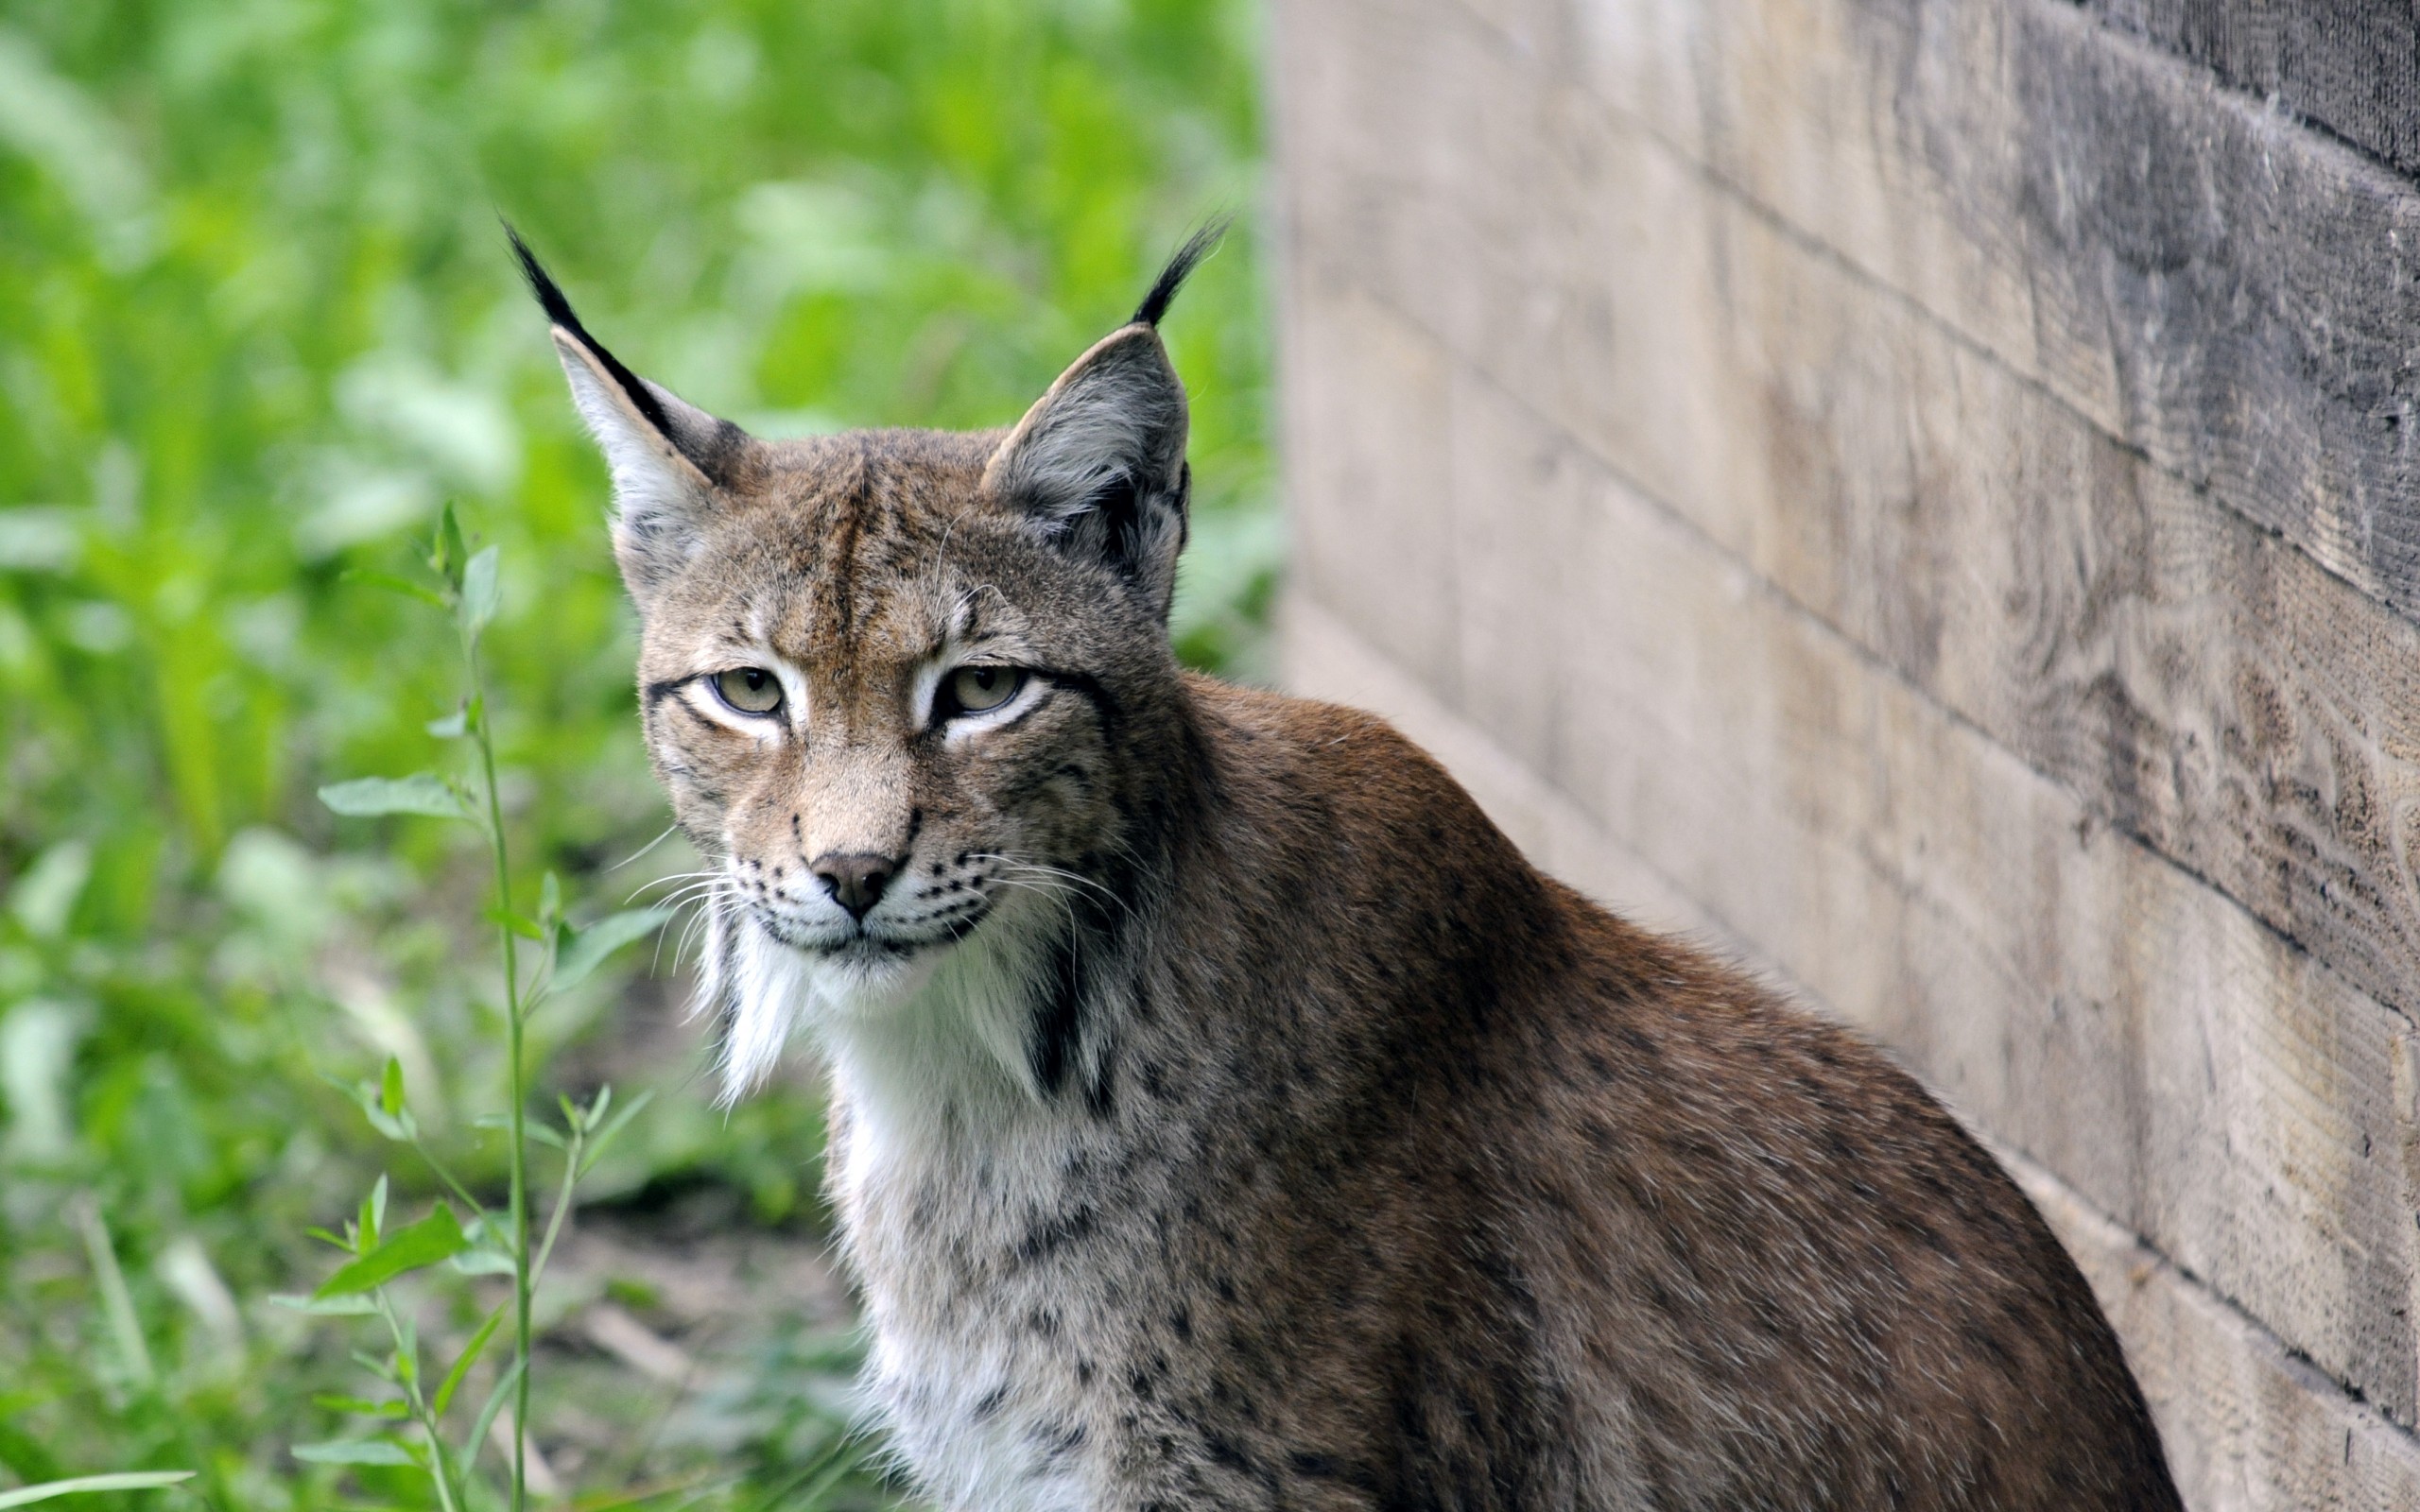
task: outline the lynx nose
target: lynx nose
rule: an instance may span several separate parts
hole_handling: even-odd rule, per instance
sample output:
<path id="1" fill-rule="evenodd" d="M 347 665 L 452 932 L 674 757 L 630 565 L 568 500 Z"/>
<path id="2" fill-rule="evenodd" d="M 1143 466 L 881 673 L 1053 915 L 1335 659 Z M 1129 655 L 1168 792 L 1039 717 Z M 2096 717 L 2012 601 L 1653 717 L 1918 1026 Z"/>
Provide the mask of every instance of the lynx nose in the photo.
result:
<path id="1" fill-rule="evenodd" d="M 828 853 L 812 862 L 809 869 L 821 880 L 829 895 L 859 920 L 875 905 L 890 880 L 896 875 L 900 865 L 898 858 L 862 853 Z"/>

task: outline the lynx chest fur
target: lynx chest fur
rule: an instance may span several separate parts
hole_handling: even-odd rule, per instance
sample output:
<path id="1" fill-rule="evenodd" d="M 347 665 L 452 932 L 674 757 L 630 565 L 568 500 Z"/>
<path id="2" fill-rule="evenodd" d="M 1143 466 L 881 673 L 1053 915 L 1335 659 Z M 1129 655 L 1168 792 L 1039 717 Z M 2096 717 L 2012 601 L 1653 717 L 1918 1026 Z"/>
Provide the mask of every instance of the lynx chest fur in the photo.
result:
<path id="1" fill-rule="evenodd" d="M 1126 323 L 1081 355 L 1010 430 L 971 434 L 890 431 L 765 443 L 637 377 L 592 338 L 524 249 L 574 392 L 614 473 L 615 553 L 644 623 L 639 681 L 648 747 L 680 823 L 711 867 L 706 1002 L 721 1026 L 727 1091 L 744 1093 L 799 1033 L 814 1040 L 832 1078 L 831 1192 L 873 1332 L 867 1392 L 908 1476 L 949 1509 L 1408 1508 L 2166 1509 L 2178 1505 L 2144 1401 L 2088 1289 L 2034 1211 L 1986 1154 L 1884 1057 L 1681 944 L 1644 934 L 1536 873 L 1435 764 L 1370 716 L 1228 686 L 1178 669 L 1166 628 L 1187 518 L 1186 400 L 1155 328 L 1205 241 L 1195 239 Z"/>

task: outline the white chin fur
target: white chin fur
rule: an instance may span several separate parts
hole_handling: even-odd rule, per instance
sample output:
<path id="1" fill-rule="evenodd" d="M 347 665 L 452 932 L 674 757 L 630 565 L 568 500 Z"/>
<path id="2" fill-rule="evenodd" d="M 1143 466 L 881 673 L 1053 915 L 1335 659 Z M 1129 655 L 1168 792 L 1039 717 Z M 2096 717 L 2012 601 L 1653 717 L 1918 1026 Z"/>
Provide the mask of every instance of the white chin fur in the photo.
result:
<path id="1" fill-rule="evenodd" d="M 717 908 L 709 919 L 699 1005 L 700 1011 L 721 1011 L 726 1019 L 720 1063 L 721 1102 L 728 1107 L 761 1083 L 775 1066 L 812 992 L 811 963 L 805 955 L 781 945 L 746 919 L 730 919 Z"/>
<path id="2" fill-rule="evenodd" d="M 728 919 L 719 909 L 709 919 L 698 1007 L 727 1015 L 720 1064 L 720 1101 L 728 1107 L 763 1083 L 801 1027 L 815 1033 L 837 1061 L 907 1062 L 880 1067 L 922 1082 L 918 1073 L 976 1073 L 982 1080 L 1039 1095 L 1027 1054 L 1035 983 L 1048 958 L 1049 926 L 1057 916 L 1038 895 L 1006 901 L 973 936 L 958 944 L 922 952 L 910 959 L 865 961 L 821 956 L 782 944 L 744 916 Z"/>

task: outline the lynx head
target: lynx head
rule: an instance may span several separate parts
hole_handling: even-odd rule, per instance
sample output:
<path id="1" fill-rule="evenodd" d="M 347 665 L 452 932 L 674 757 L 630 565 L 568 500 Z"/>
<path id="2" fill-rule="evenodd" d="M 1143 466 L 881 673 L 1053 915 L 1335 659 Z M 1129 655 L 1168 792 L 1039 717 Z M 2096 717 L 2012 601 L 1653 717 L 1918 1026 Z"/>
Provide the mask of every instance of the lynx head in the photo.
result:
<path id="1" fill-rule="evenodd" d="M 642 621 L 639 681 L 646 741 L 679 823 L 707 861 L 706 1000 L 724 1019 L 726 1095 L 737 1095 L 769 1070 L 794 1023 L 911 1034 L 921 1000 L 979 1001 L 977 1031 L 1005 1080 L 1046 1096 L 1070 1074 L 1077 1051 L 1046 1003 L 1083 926 L 1129 882 L 1184 695 L 1166 629 L 1187 510 L 1187 399 L 1155 327 L 1178 285 L 1215 241 L 1215 228 L 1187 242 L 1133 317 L 1078 358 L 1012 428 L 991 432 L 866 431 L 798 440 L 763 441 L 636 376 L 592 336 L 517 236 L 513 246 L 546 314 L 579 410 L 605 455 L 614 489 L 613 548 Z"/>

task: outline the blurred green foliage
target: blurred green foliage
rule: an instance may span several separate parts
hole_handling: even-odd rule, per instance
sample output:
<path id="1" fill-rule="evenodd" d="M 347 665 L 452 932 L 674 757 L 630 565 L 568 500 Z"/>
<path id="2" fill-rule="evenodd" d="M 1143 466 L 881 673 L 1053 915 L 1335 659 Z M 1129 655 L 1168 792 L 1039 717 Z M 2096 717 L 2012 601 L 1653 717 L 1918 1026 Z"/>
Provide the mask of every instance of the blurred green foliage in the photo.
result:
<path id="1" fill-rule="evenodd" d="M 186 1464 L 205 1474 L 147 1503 L 299 1508 L 407 1489 L 286 1456 L 341 1416 L 311 1400 L 346 1377 L 341 1332 L 262 1302 L 327 1270 L 300 1231 L 336 1219 L 384 1153 L 338 1087 L 398 1056 L 424 1112 L 496 1105 L 499 1080 L 475 845 L 430 820 L 337 820 L 310 799 L 320 782 L 442 765 L 448 750 L 424 729 L 457 695 L 447 626 L 420 606 L 347 580 L 347 569 L 401 570 L 444 498 L 506 558 L 505 611 L 491 639 L 510 818 L 527 876 L 561 869 L 593 915 L 683 860 L 662 852 L 607 875 L 665 823 L 631 717 L 632 627 L 603 542 L 604 483 L 495 224 L 510 215 L 623 358 L 698 403 L 769 435 L 857 424 L 1008 422 L 1076 352 L 1124 318 L 1163 255 L 1207 212 L 1245 212 L 1167 327 L 1195 400 L 1196 539 L 1178 611 L 1180 646 L 1196 662 L 1251 672 L 1277 555 L 1265 400 L 1270 360 L 1256 224 L 1258 15 L 1247 0 L 683 0 L 680 3 L 0 0 L 0 1480 Z M 631 1051 L 630 1022 L 662 1023 L 678 984 L 646 978 L 644 959 L 592 981 L 537 1028 L 561 1085 L 632 1074 L 665 1092 L 615 1154 L 605 1187 L 643 1206 L 706 1192 L 732 1221 L 812 1228 L 819 1109 L 796 1089 L 716 1115 L 684 1059 Z M 772 1505 L 834 1435 L 835 1343 L 778 1320 L 765 1330 L 761 1370 L 684 1403 L 635 1389 L 585 1400 L 637 1402 L 614 1474 L 640 1483 L 685 1464 L 722 1473 L 683 1504 Z M 458 1126 L 441 1136 L 476 1181 L 496 1178 L 493 1140 Z"/>

